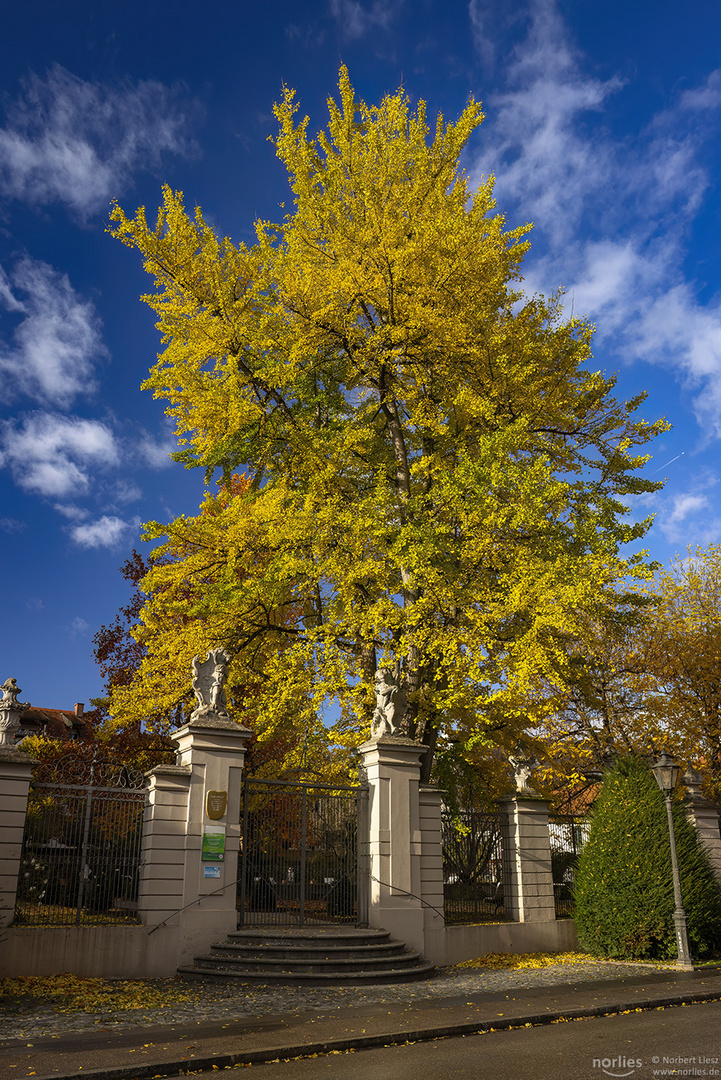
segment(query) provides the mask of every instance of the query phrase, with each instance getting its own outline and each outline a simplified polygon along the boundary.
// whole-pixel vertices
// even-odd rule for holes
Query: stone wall
[[[179,929],[164,927],[151,935],[145,926],[30,926],[8,928],[0,945],[0,977],[45,976],[67,973],[89,978],[128,979],[169,978],[177,974],[179,945]]]
[[[494,952],[520,953],[576,950],[578,942],[575,924],[572,919],[560,919],[551,921],[519,923],[515,922],[475,925],[457,925],[427,930],[425,942],[425,957],[439,966],[453,965]]]

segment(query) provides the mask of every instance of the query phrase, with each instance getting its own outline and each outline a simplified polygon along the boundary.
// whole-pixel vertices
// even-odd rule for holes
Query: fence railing
[[[443,867],[444,883],[444,911],[446,924],[455,924],[506,920],[504,901],[506,885],[506,870],[503,857],[502,819],[500,815],[471,811],[460,811],[454,814],[445,811],[442,817]]]
[[[137,897],[145,797],[141,777],[111,763],[75,756],[55,763],[54,768],[40,772],[41,780],[30,786],[15,912],[15,924],[51,925],[137,922]],[[48,776],[69,782],[41,782]]]
[[[549,832],[556,918],[570,917],[574,911],[573,894],[576,866],[580,852],[587,839],[590,827],[589,819],[568,815],[549,817]]]

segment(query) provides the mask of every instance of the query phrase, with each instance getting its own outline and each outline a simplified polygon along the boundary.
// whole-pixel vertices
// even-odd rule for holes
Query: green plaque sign
[[[225,844],[225,827],[214,824],[204,826],[202,849],[202,861],[219,862],[224,860]]]

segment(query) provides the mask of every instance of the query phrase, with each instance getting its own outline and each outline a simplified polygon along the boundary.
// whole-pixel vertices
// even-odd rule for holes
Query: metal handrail
[[[369,872],[369,878],[379,884],[391,888],[395,892],[399,892],[418,900],[424,906],[429,908],[435,912],[437,916],[445,919],[445,915],[441,911],[418,895],[381,880]]]
[[[148,937],[159,928],[167,923],[171,919],[185,910],[199,903],[207,897],[213,896],[224,891],[229,888],[236,886],[240,880],[238,877],[235,881],[219,887],[215,890],[204,894],[193,901],[177,909],[150,930],[148,932]]]

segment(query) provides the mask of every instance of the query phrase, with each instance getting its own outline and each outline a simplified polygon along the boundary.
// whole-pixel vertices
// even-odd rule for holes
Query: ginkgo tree
[[[592,328],[583,318],[564,318],[562,297],[524,296],[520,272],[530,226],[510,229],[494,205],[492,176],[473,189],[458,161],[484,116],[472,99],[454,124],[439,117],[431,133],[422,101],[414,111],[403,89],[371,107],[357,98],[343,67],[326,129],[312,139],[290,88],[275,107],[277,155],[287,168],[295,205],[282,222],[257,221],[254,245],[233,244],[167,187],[155,224],[114,206],[112,234],[141,253],[157,288],[145,299],[155,310],[165,346],[145,385],[166,402],[182,446],[178,459],[227,485],[234,471],[246,473],[247,490],[207,514],[147,525],[145,534],[184,556],[156,566],[145,583],[148,599],[138,632],[148,651],[135,686],[117,691],[116,713],[141,708],[145,673],[161,667],[168,646],[158,628],[167,604],[181,605],[191,639],[194,625],[215,626],[240,681],[257,687],[253,709],[270,724],[289,715],[318,716],[324,702],[336,697],[342,707],[335,737],[354,741],[369,729],[375,667],[400,664],[409,703],[403,732],[425,742],[427,775],[439,732],[452,730],[470,746],[512,742],[554,708],[554,693],[567,678],[567,642],[617,609],[621,583],[646,574],[642,555],[623,559],[621,546],[642,536],[650,523],[628,521],[626,499],[659,486],[636,474],[647,458],[639,450],[665,425],[634,417],[643,397],[617,402],[613,378],[590,369]]]

